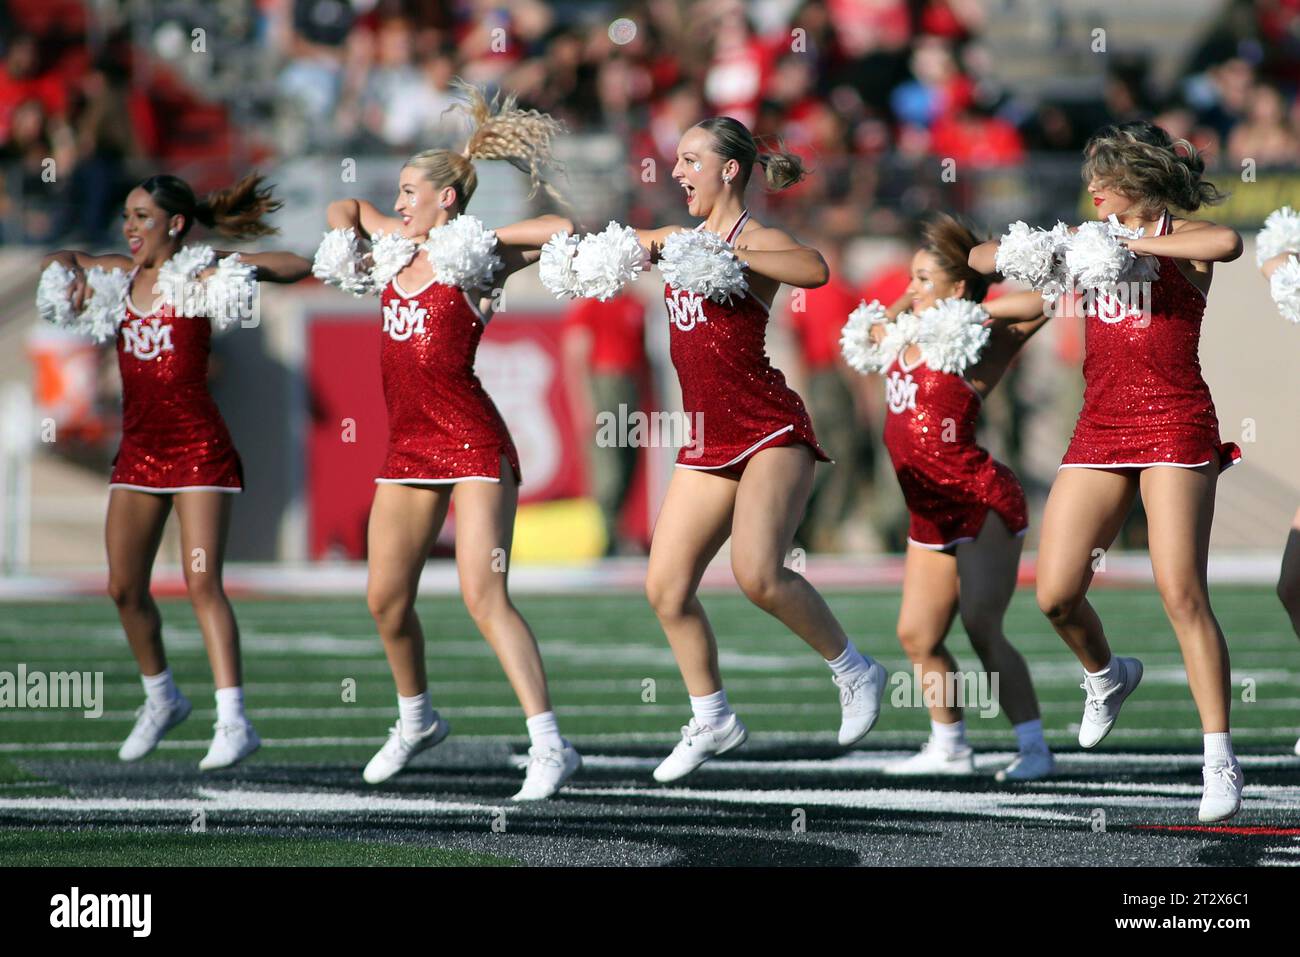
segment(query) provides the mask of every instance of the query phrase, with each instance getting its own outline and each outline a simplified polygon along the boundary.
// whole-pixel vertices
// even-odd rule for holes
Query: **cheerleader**
[[[1271,294],[1283,317],[1294,323],[1300,323],[1300,215],[1285,207],[1270,214],[1257,240],[1257,261],[1265,278],[1269,280]],[[1277,587],[1277,594],[1287,612],[1296,633],[1300,636],[1300,509],[1293,518],[1282,559],[1282,565]],[[1300,739],[1293,750],[1300,756]]]
[[[172,175],[151,176],[127,194],[122,227],[130,255],[61,251],[45,257],[38,299],[43,315],[105,339],[115,337],[123,394],[121,446],[113,462],[106,526],[109,590],[141,674],[146,698],[118,757],[133,762],[150,753],[166,733],[190,715],[191,703],[176,685],[164,653],[160,613],[150,594],[151,571],[169,512],[175,508],[180,524],[182,560],[187,588],[213,671],[217,713],[212,744],[198,766],[204,771],[232,766],[257,750],[261,740],[244,712],[238,626],[221,580],[233,495],[243,488],[242,464],[206,383],[212,325],[226,326],[249,313],[253,281],[292,283],[309,275],[310,263],[291,253],[235,254],[183,242],[196,222],[228,237],[249,238],[275,233],[263,220],[280,206],[257,174],[199,200],[188,183]]]
[[[912,257],[911,282],[902,298],[888,312],[878,303],[856,309],[843,337],[846,357],[859,372],[878,371],[885,377],[887,405],[884,439],[911,516],[897,633],[901,644],[921,676],[922,687],[946,688],[958,667],[944,640],[958,613],[986,673],[999,676],[999,700],[1019,740],[1017,757],[996,775],[998,781],[1036,780],[1053,772],[1053,759],[1044,739],[1039,708],[1025,660],[1003,634],[1003,619],[1016,585],[1019,560],[1028,521],[1024,492],[1014,473],[976,443],[976,423],[983,400],[995,388],[1023,344],[1047,321],[1042,296],[1033,291],[1006,295],[980,308],[990,281],[967,264],[969,253],[979,242],[969,229],[951,217],[939,216],[925,229],[923,246]],[[974,774],[973,752],[966,742],[963,712],[952,699],[930,705],[931,737],[919,754],[885,768],[886,774]],[[924,323],[944,321],[944,313],[952,314],[948,325],[921,332]],[[901,324],[891,321],[905,311],[909,314]]]
[[[783,566],[809,497],[815,463],[829,459],[819,446],[803,403],[765,354],[764,335],[770,305],[781,283],[810,289],[826,283],[829,271],[821,255],[783,232],[751,219],[743,195],[756,163],[769,189],[782,189],[800,181],[805,173],[797,156],[782,152],[761,152],[748,128],[730,117],[714,117],[686,131],[679,143],[673,175],[684,190],[687,212],[705,219],[697,228],[706,232],[684,237],[678,225],[636,232],[669,279],[664,292],[670,323],[670,353],[680,380],[684,409],[692,425],[691,442],[681,450],[653,534],[647,577],[647,596],[667,636],[688,691],[693,714],[673,752],[653,771],[656,781],[679,780],[710,758],[743,744],[748,732],[728,703],[719,670],[716,640],[696,590],[707,565],[729,537],[732,571],[746,597],[794,631],[827,661],[840,692],[842,715],[839,742],[848,746],[863,737],[877,720],[886,677],[885,668],[857,650],[816,590],[798,573]],[[712,298],[706,280],[689,289],[686,268],[671,269],[675,250],[695,249],[696,274],[707,280],[711,265],[736,267],[733,279]]]
[[[514,108],[514,98],[488,103],[480,89],[462,84],[473,129],[463,154],[440,148],[415,154],[401,170],[392,218],[367,202],[350,199],[331,203],[327,216],[331,230],[317,255],[317,275],[344,286],[363,287],[368,279],[354,266],[357,236],[373,243],[371,281],[382,302],[381,371],[389,425],[388,451],[374,494],[368,529],[368,604],[382,640],[398,694],[398,717],[385,744],[364,768],[363,779],[375,785],[395,776],[417,754],[440,743],[450,726],[431,705],[424,653],[424,634],[415,607],[419,576],[451,506],[456,508],[456,560],[465,607],[497,656],[523,708],[531,744],[525,781],[513,800],[537,800],[552,796],[582,765],[578,753],[559,732],[536,639],[508,596],[506,574],[521,475],[516,449],[498,410],[474,373],[476,350],[491,315],[494,294],[510,275],[537,260],[540,248],[555,232],[574,228],[567,219],[548,215],[488,231],[464,211],[477,187],[476,161],[503,160],[530,172],[534,196],[560,124],[547,115]],[[345,251],[329,265],[331,247]]]
[[[1145,121],[1102,128],[1086,145],[1083,175],[1099,221],[1113,220],[1121,242],[1136,258],[1150,300],[1143,309],[1105,293],[1085,296],[1084,404],[1045,509],[1037,569],[1037,599],[1042,610],[1084,667],[1085,704],[1078,742],[1092,749],[1110,732],[1123,702],[1140,683],[1144,669],[1137,659],[1112,655],[1101,621],[1086,597],[1099,556],[1111,545],[1138,493],[1147,513],[1151,564],[1163,606],[1178,639],[1204,734],[1203,794],[1198,819],[1207,823],[1231,818],[1240,808],[1243,776],[1229,737],[1230,667],[1227,645],[1210,605],[1207,581],[1208,548],[1218,473],[1241,457],[1235,444],[1221,442],[1214,407],[1198,361],[1199,334],[1214,262],[1230,262],[1241,255],[1242,239],[1230,228],[1172,215],[1171,208],[1191,211],[1222,200],[1223,194],[1203,178],[1204,162],[1190,144]],[[986,274],[993,272],[999,243],[991,241],[971,252],[970,265]]]

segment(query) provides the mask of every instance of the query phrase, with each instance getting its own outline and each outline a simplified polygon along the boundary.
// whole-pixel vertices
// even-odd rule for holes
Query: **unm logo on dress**
[[[670,320],[680,331],[691,331],[698,323],[707,322],[707,317],[703,311],[704,296],[682,290],[674,290],[673,294],[665,300]]]
[[[427,314],[425,308],[414,301],[393,301],[383,304],[383,331],[396,341],[406,341],[415,333],[423,335],[425,331],[424,320]]]
[[[125,351],[139,360],[146,361],[156,358],[164,351],[174,351],[171,335],[172,326],[170,322],[164,323],[161,319],[155,318],[148,320],[137,318],[121,327]]]
[[[889,410],[893,413],[901,413],[908,410],[914,411],[916,407],[916,398],[918,386],[909,372],[906,376],[901,375],[899,371],[895,370],[886,381],[886,397]]]

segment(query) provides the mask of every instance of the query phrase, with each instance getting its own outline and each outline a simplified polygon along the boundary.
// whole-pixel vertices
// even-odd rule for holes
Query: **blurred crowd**
[[[184,174],[199,186],[283,156],[404,154],[460,142],[466,132],[452,81],[458,76],[557,116],[576,134],[601,134],[623,146],[627,182],[648,186],[623,193],[628,208],[608,211],[629,223],[669,222],[681,217],[681,199],[669,176],[681,132],[705,115],[728,114],[805,158],[815,174],[789,191],[753,198],[758,211],[837,258],[855,236],[894,236],[907,248],[925,211],[941,206],[961,214],[970,193],[943,189],[933,171],[943,159],[986,171],[1019,167],[1028,155],[1057,157],[1071,184],[1055,192],[1071,204],[1079,152],[1091,131],[1108,122],[1148,117],[1198,145],[1219,165],[1294,166],[1300,153],[1300,0],[1228,0],[1171,82],[1156,83],[1151,58],[1111,54],[1099,83],[1034,95],[1001,84],[992,23],[1010,0],[631,0],[622,3],[522,0],[166,0],[143,5],[120,0],[0,0],[0,242],[48,245],[69,238],[92,245],[112,241],[118,205],[132,182],[160,168]],[[781,316],[798,353],[797,377],[835,459],[858,463],[820,480],[803,544],[824,548],[868,496],[883,452],[863,435],[872,399],[837,363],[835,341],[843,315],[862,297],[892,301],[908,282],[905,257],[850,278],[842,271],[799,312]],[[648,359],[636,342],[645,318],[632,303],[574,310],[569,355],[583,386],[574,403],[626,401],[644,387]],[[635,463],[612,454],[593,458],[593,484],[607,514],[610,549],[624,548],[616,521]]]

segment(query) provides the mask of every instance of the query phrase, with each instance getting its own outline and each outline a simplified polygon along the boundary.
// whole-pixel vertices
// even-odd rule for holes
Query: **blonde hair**
[[[1146,212],[1156,213],[1166,206],[1190,212],[1203,206],[1220,203],[1228,196],[1204,178],[1205,162],[1194,146],[1185,139],[1173,139],[1165,129],[1145,121],[1134,121],[1103,127],[1092,136],[1085,147],[1082,174],[1085,184],[1095,178],[1121,193],[1140,198]]]
[[[763,168],[765,186],[771,191],[783,190],[799,182],[807,175],[801,157],[782,149],[783,145],[778,139],[776,151],[760,152],[760,143],[746,126],[730,116],[719,116],[700,121],[696,126],[710,133],[713,141],[713,151],[724,159],[735,159],[740,166],[741,187],[747,185],[754,164],[758,163]]]
[[[467,115],[472,129],[466,145],[460,153],[447,149],[427,149],[412,156],[405,165],[417,169],[439,188],[449,186],[454,187],[462,211],[467,206],[477,187],[477,175],[474,162],[480,160],[502,160],[529,174],[531,187],[527,199],[533,199],[540,187],[555,201],[565,205],[565,199],[543,175],[550,170],[562,173],[562,166],[552,155],[553,139],[567,130],[562,122],[536,110],[524,110],[516,107],[516,95],[510,94],[502,103],[499,92],[489,102],[482,88],[456,77],[452,85],[465,94],[467,102],[458,103],[451,107]]]

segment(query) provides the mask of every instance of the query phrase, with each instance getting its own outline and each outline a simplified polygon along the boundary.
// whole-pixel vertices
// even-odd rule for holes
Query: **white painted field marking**
[[[91,798],[0,798],[0,810],[39,810],[51,812],[123,812],[172,811],[190,814],[198,807],[206,811],[267,811],[271,812],[364,814],[383,813],[417,814],[444,813],[474,814],[507,811],[507,807],[490,803],[458,802],[419,798],[406,798],[308,791],[286,792],[201,788],[194,797],[157,799],[95,797]]]

